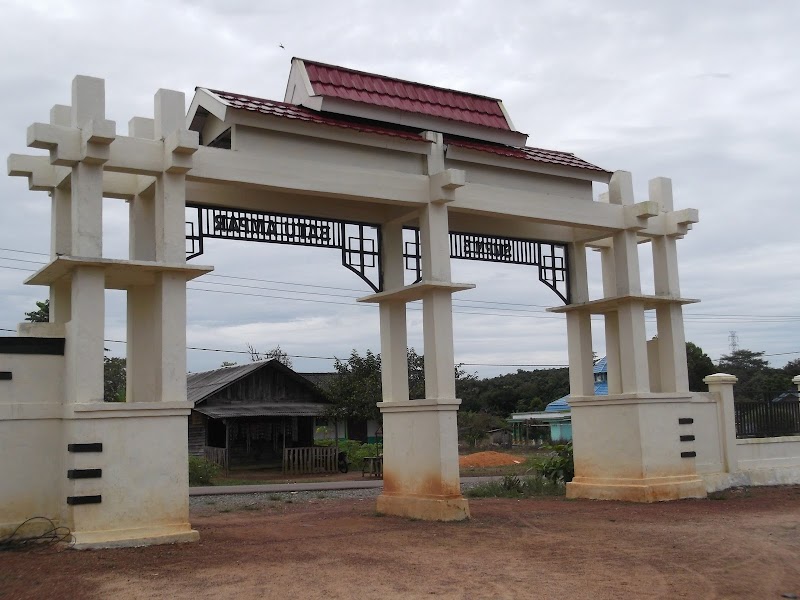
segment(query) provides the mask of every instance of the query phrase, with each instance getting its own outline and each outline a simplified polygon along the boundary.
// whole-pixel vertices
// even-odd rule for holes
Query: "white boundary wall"
[[[696,463],[697,472],[704,479],[708,492],[723,490],[733,486],[800,484],[800,436],[792,436],[768,438],[736,439],[732,397],[732,382],[724,385],[730,390],[692,394],[692,416],[694,420]],[[734,434],[731,456],[726,456],[726,442],[730,441],[730,431]]]

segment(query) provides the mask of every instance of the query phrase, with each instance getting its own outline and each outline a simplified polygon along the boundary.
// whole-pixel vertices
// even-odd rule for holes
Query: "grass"
[[[565,485],[561,482],[555,483],[537,474],[520,477],[515,475],[507,475],[501,480],[478,485],[466,491],[465,495],[470,498],[523,498],[545,496],[565,496]]]

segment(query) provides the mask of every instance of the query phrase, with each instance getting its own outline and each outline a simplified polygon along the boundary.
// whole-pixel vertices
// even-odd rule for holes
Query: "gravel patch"
[[[254,510],[279,504],[310,502],[338,499],[360,499],[375,498],[381,494],[381,488],[363,488],[361,489],[284,492],[230,494],[197,496],[190,497],[190,508],[203,511],[226,512],[237,510]],[[461,482],[462,493],[476,486],[479,482]]]

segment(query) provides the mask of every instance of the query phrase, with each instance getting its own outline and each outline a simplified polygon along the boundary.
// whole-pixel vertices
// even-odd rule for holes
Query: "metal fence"
[[[797,397],[796,391],[780,401],[758,402],[738,402],[734,403],[736,431],[737,438],[758,438],[800,435],[800,402]]]

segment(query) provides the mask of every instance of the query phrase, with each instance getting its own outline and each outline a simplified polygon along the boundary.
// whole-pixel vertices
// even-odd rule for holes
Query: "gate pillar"
[[[112,185],[104,170],[111,157],[135,173],[139,170],[142,143],[134,151],[117,137],[115,123],[105,119],[105,92],[103,79],[79,76],[73,82],[71,106],[54,106],[48,124],[33,124],[28,133],[29,146],[48,149],[57,176],[40,186],[52,194],[51,261],[25,282],[50,287],[51,323],[21,327],[19,331],[63,337],[63,363],[46,374],[29,372],[35,364],[19,360],[18,405],[25,425],[11,429],[10,447],[32,444],[46,449],[47,464],[37,465],[37,478],[49,483],[40,490],[29,474],[2,463],[0,471],[13,499],[41,495],[42,514],[70,529],[77,547],[125,546],[197,540],[199,535],[189,525],[186,425],[191,405],[185,399],[185,281],[209,271],[211,267],[186,266],[184,248],[185,173],[191,169],[191,154],[197,149],[197,136],[185,129],[184,94],[161,90],[155,97],[155,119],[133,119],[128,144],[144,141],[151,154],[146,175],[127,179],[128,190],[134,190],[131,211],[131,246],[128,260],[103,257],[102,211],[106,185]],[[107,288],[129,292],[128,385],[126,398],[104,402],[104,295]],[[5,524],[35,516],[25,502],[0,506],[0,536]],[[0,413],[0,429],[10,418]],[[28,397],[40,403],[29,407]]]
[[[401,225],[387,225],[382,228],[385,291],[360,300],[380,303],[383,401],[378,405],[383,415],[384,441],[384,488],[377,502],[377,512],[427,520],[453,521],[469,518],[468,502],[461,496],[458,455],[457,412],[460,402],[455,396],[455,382],[451,294],[475,286],[451,283],[447,206],[432,185],[432,201],[421,211],[420,222],[422,265],[422,281],[408,286],[403,285],[403,245]],[[425,399],[409,399],[406,345],[406,302],[423,300],[424,357],[425,365]],[[442,173],[442,134],[428,134],[432,146],[428,166],[429,174]],[[452,187],[453,178],[443,178]]]
[[[575,477],[567,486],[567,496],[573,498],[613,499],[644,502],[706,496],[705,485],[696,472],[694,451],[688,442],[694,440],[691,395],[688,390],[681,304],[690,301],[679,298],[674,238],[654,240],[654,267],[656,296],[643,295],[641,291],[636,230],[638,224],[632,222],[631,228],[616,232],[610,245],[602,247],[604,299],[590,301],[580,285],[586,276],[584,262],[585,250],[574,243],[571,249],[571,272],[577,280],[574,284],[574,304],[550,310],[567,314],[569,337],[571,388],[570,404],[572,416]],[[603,315],[605,322],[610,394],[596,397],[582,376],[573,375],[573,371],[586,371],[584,347],[587,337],[591,345],[590,318],[592,314]],[[629,173],[616,172],[609,186],[609,201],[639,212],[654,211],[652,203],[640,209],[633,206],[633,187]],[[658,211],[674,221],[668,180],[659,179],[650,183],[651,200],[658,203]],[[645,310],[656,310],[658,324],[658,342],[647,343],[644,321]]]

